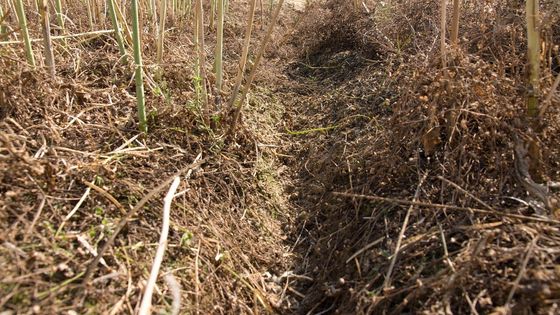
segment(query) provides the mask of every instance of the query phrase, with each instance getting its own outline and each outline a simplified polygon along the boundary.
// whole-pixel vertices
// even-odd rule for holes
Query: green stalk
[[[223,0],[217,0],[217,41],[215,49],[215,61],[214,68],[216,75],[216,85],[218,96],[218,98],[222,90],[223,78],[223,45],[224,23],[224,4]]]
[[[36,65],[34,56],[30,39],[28,30],[27,21],[24,8],[23,0],[16,0],[16,13],[19,21],[20,31],[24,41],[26,55],[29,66],[35,67]]]
[[[133,32],[132,30],[135,68],[136,93],[139,123],[139,127],[140,131],[147,133],[147,126],[145,105],[145,101],[143,77],[142,61],[141,48],[140,33],[139,20],[138,0],[132,0],[132,18]]]
[[[119,5],[116,3],[114,3],[114,8],[118,18],[120,20],[120,24],[122,27],[122,31],[124,31],[126,40],[128,44],[132,43],[132,36],[124,15],[121,10]]]
[[[55,0],[55,8],[57,21],[61,30],[61,32],[64,36],[65,32],[65,23],[63,13],[62,5],[61,0]],[[65,39],[63,39],[63,43],[66,48],[67,45],[67,40]]]
[[[244,102],[243,101],[247,95],[249,91],[256,74],[256,71],[264,54],[267,45],[270,40],[273,31],[278,19],[280,11],[285,0],[279,0],[268,28],[265,36],[260,45],[259,50],[256,57],[248,79],[244,88],[241,95],[241,101],[237,107],[234,114],[234,118],[230,127],[229,134],[233,133],[240,116],[241,110]]]
[[[527,27],[528,52],[529,70],[529,88],[527,100],[527,106],[528,116],[533,117],[537,116],[539,109],[538,99],[539,91],[539,77],[540,67],[539,58],[540,50],[538,26],[539,6],[539,0],[527,0],[526,3]]]
[[[108,0],[108,9],[110,17],[114,30],[115,38],[116,38],[119,49],[121,56],[122,57],[126,55],[126,49],[123,38],[122,33],[116,13],[114,0]]]

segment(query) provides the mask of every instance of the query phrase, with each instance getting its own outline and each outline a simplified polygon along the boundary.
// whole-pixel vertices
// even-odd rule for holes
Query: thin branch
[[[413,201],[391,198],[368,195],[340,192],[332,192],[333,195],[338,196],[352,198],[360,198],[370,200],[386,202],[407,205],[415,205],[415,206],[450,210],[472,212],[488,214],[504,217],[507,217],[521,220],[545,223],[554,224],[560,224],[560,221],[552,219],[536,217],[532,217],[521,215],[504,212],[494,211],[482,209],[466,207],[462,207],[451,205],[428,203],[430,202]]]
[[[402,226],[397,242],[394,255],[393,256],[388,270],[385,279],[383,286],[386,290],[390,287],[391,283],[391,278],[392,274],[399,252],[401,248],[402,240],[409,221],[410,215],[414,207],[414,204],[411,204],[407,212],[403,222]],[[425,173],[418,184],[413,200],[415,203],[419,197],[420,193],[420,189],[422,185],[427,177],[428,173]]]
[[[162,190],[173,181],[174,178],[190,170],[198,168],[201,165],[205,163],[205,159],[199,160],[200,154],[195,161],[186,167],[182,169],[158,186],[151,191],[143,198],[139,201],[133,209],[129,211],[127,215],[123,217],[108,240],[101,248],[98,253],[98,255],[89,265],[85,274],[82,283],[87,284],[89,280],[96,268],[99,262],[103,255],[112,245],[121,231],[133,215],[140,209],[154,196]]]
[[[175,177],[167,194],[164,199],[162,228],[158,246],[150,274],[149,279],[144,292],[139,312],[138,315],[147,315],[151,314],[152,296],[163,259],[165,253],[169,231],[170,219],[170,210],[174,195],[180,183],[180,177]]]

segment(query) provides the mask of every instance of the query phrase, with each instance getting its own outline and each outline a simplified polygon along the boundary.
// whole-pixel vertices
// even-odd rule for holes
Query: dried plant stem
[[[121,219],[111,235],[98,251],[98,254],[92,262],[88,266],[82,283],[87,284],[103,255],[112,245],[120,232],[125,226],[130,218],[136,214],[138,210],[142,208],[149,200],[166,187],[177,177],[182,175],[183,173],[187,173],[186,179],[190,176],[187,172],[194,170],[204,163],[205,159],[200,159],[200,154],[194,162],[179,171],[170,178],[166,180],[147,194]]]
[[[88,36],[97,37],[101,35],[112,33],[115,31],[113,30],[99,30],[101,31],[96,31],[81,33],[67,35],[61,36],[51,36],[51,39],[54,40],[73,38],[86,37]],[[7,41],[3,42],[0,42],[0,46],[2,45],[21,44],[26,42],[18,41]],[[30,39],[30,42],[38,42],[42,41],[42,39]]]
[[[430,203],[429,202],[413,201],[384,197],[368,195],[340,192],[333,192],[332,195],[353,198],[357,198],[405,205],[414,205],[422,207],[437,209],[442,209],[452,211],[459,211],[472,212],[493,215],[500,217],[506,217],[525,221],[538,222],[552,224],[560,224],[559,220],[537,217],[533,217],[521,215],[499,211],[495,211],[469,207],[463,207],[451,205]]]
[[[272,35],[272,33],[277,22],[280,11],[285,0],[279,0],[265,36],[261,43],[260,47],[252,67],[250,74],[241,94],[240,102],[235,110],[234,117],[232,122],[228,133],[231,134],[233,133],[235,129],[240,116],[241,111],[244,100],[248,93],[250,89],[252,83],[254,79],[261,60]]]
[[[459,26],[460,18],[460,8],[461,0],[453,0],[453,14],[451,32],[451,45],[456,48],[457,48],[458,42]]]
[[[48,8],[48,4],[47,0],[41,0],[40,9],[41,20],[43,37],[45,57],[45,63],[49,71],[50,75],[54,77],[56,75],[54,55],[51,37],[50,30],[49,13]]]
[[[126,55],[126,48],[124,42],[120,25],[116,12],[115,7],[115,0],[108,0],[108,9],[111,21],[114,29],[114,33],[119,49],[121,56],[121,57]]]
[[[159,19],[159,28],[157,36],[156,60],[158,68],[156,74],[156,79],[161,80],[162,75],[162,71],[161,66],[163,57],[164,47],[164,42],[165,30],[167,11],[167,0],[162,0],[160,4]]]
[[[410,216],[414,207],[414,204],[411,204],[405,216],[395,249],[395,251],[385,278],[383,286],[387,290],[391,285],[391,280],[392,274],[401,246],[405,231],[407,227]],[[427,177],[428,173],[425,173],[421,179],[417,187],[413,200],[414,203],[418,200],[420,193],[420,189],[424,182]]]
[[[135,67],[136,94],[137,102],[137,106],[139,122],[139,129],[143,132],[147,132],[147,123],[145,105],[145,99],[143,77],[143,68],[141,51],[142,47],[141,45],[139,20],[138,7],[138,0],[132,0],[132,12],[133,34],[133,44]]]
[[[539,9],[539,0],[526,0],[526,7],[527,31],[528,51],[529,73],[529,85],[527,101],[527,115],[534,118],[539,112],[538,105],[539,85],[540,61],[539,62],[540,49],[538,25]]]
[[[6,33],[7,32],[7,28],[6,27],[3,23],[5,18],[4,14],[1,3],[0,5],[0,35],[2,35]]]
[[[442,61],[442,67],[445,68],[447,67],[447,56],[446,39],[446,35],[447,13],[447,0],[441,0],[440,15],[440,50]]]
[[[206,84],[206,75],[205,66],[206,60],[204,48],[204,13],[203,9],[202,0],[196,0],[196,38],[197,46],[199,79],[200,81],[202,92],[202,103],[205,119],[208,118],[208,96]]]
[[[65,20],[63,14],[62,4],[61,0],[55,0],[55,7],[57,22],[59,24],[58,26],[63,34],[65,34]],[[65,38],[63,41],[65,41],[63,43],[65,47],[67,46],[67,42]]]
[[[242,54],[239,64],[238,72],[233,90],[228,103],[228,108],[233,108],[237,96],[242,83],[246,67],[251,37],[253,26],[256,4],[256,0],[251,0],[249,10],[247,23],[246,28]]]
[[[217,0],[217,37],[215,51],[215,61],[214,65],[216,76],[216,88],[218,92],[218,96],[222,89],[223,75],[223,45],[224,23],[224,4],[223,0]]]
[[[151,314],[152,295],[153,293],[161,265],[166,249],[170,223],[170,214],[171,204],[177,189],[180,183],[180,177],[175,177],[167,194],[164,199],[162,228],[158,245],[150,274],[143,296],[139,312],[137,313],[140,315],[146,315]]]

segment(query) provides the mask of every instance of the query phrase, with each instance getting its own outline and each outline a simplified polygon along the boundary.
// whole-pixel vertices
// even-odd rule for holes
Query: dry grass
[[[171,215],[171,227],[162,272],[174,274],[182,289],[182,311],[195,311],[200,314],[270,312],[292,307],[292,299],[285,294],[284,280],[280,276],[288,270],[290,257],[282,226],[291,221],[288,209],[280,195],[282,190],[279,175],[274,168],[275,148],[264,145],[276,141],[271,128],[257,128],[255,120],[265,116],[252,113],[273,101],[269,96],[257,93],[245,116],[246,127],[233,142],[221,138],[219,129],[212,131],[202,121],[194,99],[193,80],[193,46],[189,39],[192,29],[184,32],[173,30],[168,33],[166,54],[163,61],[162,96],[155,88],[146,91],[150,134],[139,135],[136,126],[133,68],[120,62],[117,46],[110,37],[102,36],[91,40],[69,41],[68,54],[57,45],[58,78],[52,81],[43,70],[30,71],[18,55],[22,53],[16,46],[2,47],[0,85],[0,167],[8,171],[0,173],[0,245],[0,262],[2,266],[0,310],[11,310],[17,313],[37,312],[49,315],[73,310],[79,313],[132,313],[138,305],[155,251],[161,222],[162,194],[157,194],[128,221],[106,253],[88,282],[83,283],[84,272],[126,213],[154,188],[181,169],[191,164],[200,153],[204,161],[179,188],[181,194],[175,200]],[[226,38],[226,75],[233,77],[243,30],[244,2],[232,6]],[[155,311],[171,309],[171,297],[167,285],[160,281],[154,295]],[[154,38],[144,34],[146,72],[153,75],[155,57]],[[258,25],[256,41],[262,37],[262,28]]]
[[[267,49],[242,119],[241,129],[234,138],[222,137],[228,116],[211,128],[203,122],[193,88],[195,57],[191,28],[180,19],[169,19],[160,89],[147,90],[148,135],[137,134],[133,68],[121,62],[115,41],[106,35],[69,41],[67,50],[55,43],[58,79],[53,81],[45,71],[27,68],[22,47],[0,45],[0,168],[8,171],[0,173],[0,309],[21,313],[133,313],[139,304],[159,237],[163,192],[155,195],[124,226],[86,284],[82,283],[87,267],[127,213],[157,186],[191,164],[201,153],[203,162],[190,170],[190,178],[182,183],[171,211],[171,226],[162,271],[173,275],[181,288],[182,312],[205,314],[305,313],[467,314],[545,314],[558,312],[560,236],[556,214],[540,207],[515,179],[513,149],[516,135],[532,145],[531,175],[537,182],[560,180],[560,113],[557,96],[540,124],[525,118],[525,42],[522,4],[505,0],[482,4],[477,1],[464,1],[458,51],[450,50],[446,72],[440,71],[438,1],[365,2],[369,15],[343,0],[331,0],[314,4],[303,15],[286,9]],[[224,59],[224,96],[230,92],[240,56],[246,17],[246,2],[229,1],[232,6],[226,19]],[[560,37],[558,15],[543,15],[543,40],[546,56],[554,56]],[[165,285],[161,276],[152,301],[157,312],[171,311],[177,285]],[[558,59],[543,57],[541,86],[548,91],[558,70]],[[149,31],[143,38],[146,74],[155,72],[155,40]],[[257,9],[252,47],[256,47],[265,34],[266,14]],[[67,24],[69,34],[89,28],[86,19]],[[37,16],[30,15],[32,37],[38,38]],[[543,3],[546,12],[559,12],[552,1]],[[206,43],[215,43],[214,32],[207,32]],[[79,7],[70,7],[69,16],[78,17]]]
[[[558,148],[558,107],[548,113],[543,124],[527,120],[525,113],[525,45],[522,7],[506,1],[483,5],[466,0],[461,28],[461,51],[451,51],[447,71],[440,71],[438,36],[438,1],[405,1],[369,3],[372,14],[354,11],[351,4],[338,1],[328,1],[313,7],[292,40],[301,53],[288,69],[295,82],[288,83],[285,99],[296,100],[295,109],[286,117],[288,130],[299,131],[288,137],[293,142],[288,152],[297,157],[289,161],[296,178],[294,201],[301,209],[298,244],[301,260],[296,270],[316,281],[301,281],[299,290],[305,294],[302,310],[313,313],[326,312],[382,314],[421,313],[428,314],[452,312],[456,314],[501,312],[541,314],[558,312],[558,274],[555,267],[560,246],[555,213],[532,206],[532,198],[515,179],[513,151],[516,136],[520,135],[535,146],[531,174],[541,182],[559,179]],[[554,47],[560,37],[555,28],[558,19],[548,15],[543,20],[543,33],[551,34],[544,47]],[[404,232],[398,258],[390,279],[385,279],[398,243],[400,232]],[[549,88],[553,79],[553,66],[547,61],[542,66],[549,75],[540,83]],[[546,216],[550,223],[538,223],[531,219],[513,219],[511,215]],[[411,203],[413,207],[407,227],[403,223]],[[418,203],[410,202],[419,188]],[[492,211],[471,211],[467,208],[484,208]],[[553,11],[552,3],[545,3],[545,7]],[[419,179],[428,174],[424,183]]]

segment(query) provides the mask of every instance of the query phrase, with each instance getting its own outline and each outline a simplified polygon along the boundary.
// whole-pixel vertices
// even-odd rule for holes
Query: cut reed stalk
[[[539,0],[526,0],[526,7],[527,31],[528,51],[529,73],[529,85],[527,101],[527,110],[528,116],[533,117],[537,116],[539,109],[538,99],[539,91],[539,81],[540,63],[539,61],[540,49],[538,25],[539,9]]]
[[[61,0],[55,0],[55,10],[57,22],[60,29],[61,34],[63,35],[66,33],[65,28],[65,19],[63,13],[63,9]],[[67,46],[67,42],[65,38],[63,42],[65,48]]]
[[[139,129],[143,132],[147,133],[147,126],[145,104],[145,99],[144,90],[142,62],[141,47],[139,20],[138,0],[132,0],[132,11],[133,37],[133,46],[135,66],[136,95],[137,101],[138,114],[139,122]]]
[[[162,75],[162,71],[161,66],[163,57],[164,45],[164,41],[165,29],[167,13],[167,0],[162,0],[160,4],[159,21],[159,27],[157,39],[156,58],[156,63],[158,68],[156,71],[156,79],[161,80]]]
[[[204,41],[204,13],[203,9],[202,0],[196,0],[196,24],[197,42],[198,64],[198,73],[201,86],[202,98],[202,103],[205,119],[209,118],[208,111],[209,113],[208,102],[208,94],[206,84],[205,60]]]
[[[93,30],[94,28],[94,16],[92,6],[90,1],[88,0],[84,1],[86,2],[87,14],[90,27],[90,30]]]
[[[250,43],[254,20],[255,11],[256,7],[256,0],[251,0],[249,10],[246,28],[242,54],[239,64],[238,72],[233,90],[228,103],[228,108],[233,108],[236,99],[241,86],[245,71],[246,67],[249,50]]]
[[[21,35],[23,39],[27,61],[30,66],[35,67],[36,65],[34,56],[30,39],[29,34],[27,20],[25,13],[24,7],[23,0],[16,0],[16,12],[19,24]]]
[[[211,0],[209,1],[210,7],[210,13],[209,28],[212,30],[214,30],[215,12],[215,6],[216,0]]]
[[[445,68],[447,67],[447,61],[446,40],[446,33],[447,15],[446,17],[447,11],[447,0],[441,0],[440,15],[440,50],[442,61],[442,67]]]
[[[123,38],[122,33],[122,32],[115,9],[115,0],[108,0],[108,9],[111,22],[113,26],[114,31],[114,35],[116,39],[117,43],[121,56],[123,58],[126,54],[126,49]]]
[[[451,45],[456,48],[458,45],[459,23],[460,19],[460,6],[461,0],[453,0],[453,14],[451,32]]]
[[[133,42],[131,32],[126,21],[126,18],[122,12],[119,5],[115,2],[114,4],[114,8],[118,18],[120,22],[120,26],[122,27],[122,31],[124,31],[124,34],[127,41],[130,45]]]
[[[4,25],[5,19],[6,18],[3,11],[2,6],[0,3],[0,36],[6,33],[7,33],[7,27]]]
[[[54,77],[56,73],[53,49],[50,31],[50,25],[48,5],[48,0],[40,0],[40,6],[39,10],[41,18],[42,31],[43,37],[45,57],[45,63],[49,71],[50,75]]]
[[[224,23],[224,4],[223,0],[217,0],[217,41],[215,49],[215,59],[214,68],[216,76],[216,83],[217,95],[219,99],[219,97],[222,90],[223,78],[223,45]]]
[[[233,133],[236,127],[237,123],[239,119],[244,100],[247,95],[249,91],[256,74],[256,71],[264,54],[267,45],[270,40],[273,31],[278,19],[284,0],[279,0],[268,28],[265,36],[260,45],[259,50],[256,57],[252,68],[247,81],[245,85],[241,94],[240,102],[235,111],[234,116],[228,133],[231,134]]]

